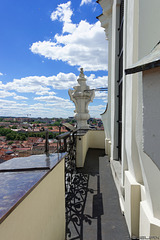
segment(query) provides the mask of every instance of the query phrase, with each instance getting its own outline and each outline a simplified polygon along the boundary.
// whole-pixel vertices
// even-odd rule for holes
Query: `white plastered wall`
[[[142,178],[140,165],[139,161],[135,135],[136,123],[137,97],[137,80],[135,76],[131,76],[127,80],[125,74],[123,74],[123,88],[122,111],[122,152],[121,175],[121,179],[120,186],[124,186],[124,194],[125,192],[124,201],[124,211],[129,231],[131,236],[139,236],[139,215],[140,193],[140,188],[138,182],[142,182]],[[137,46],[138,30],[136,29],[137,25],[137,16],[138,12],[136,12],[137,8],[137,1],[124,1],[124,23],[123,30],[124,28],[123,43],[123,65],[125,70],[127,65],[131,65],[137,61]],[[111,80],[116,83],[115,77]],[[112,28],[116,28],[114,24]],[[118,106],[116,106],[118,112]],[[136,202],[135,199],[135,194],[136,196]]]
[[[111,36],[112,47],[111,51],[111,56],[110,60],[111,62],[111,66],[109,70],[111,73],[111,84],[110,88],[111,96],[111,104],[110,102],[111,108],[111,157],[110,155],[111,159],[119,160],[118,159],[118,113],[117,108],[118,110],[118,82],[117,84],[118,78],[119,76],[117,67],[118,65],[118,56],[119,52],[118,39],[119,31],[118,33],[119,23],[119,1],[113,1],[112,14],[112,31],[110,32]]]
[[[89,148],[105,149],[105,135],[104,131],[92,130],[90,130],[82,136],[77,136],[76,151],[76,166],[79,167],[83,167],[85,162],[86,155]]]
[[[0,225],[0,239],[3,240],[65,240],[65,198],[64,175],[64,160],[62,160],[34,189],[12,212]]]
[[[140,233],[139,231],[140,236],[145,234],[146,231],[146,236],[156,236],[160,236],[160,226],[159,222],[160,218],[160,196],[157,184],[160,180],[160,174],[159,170],[153,162],[152,159],[147,156],[143,151],[143,144],[142,146],[143,140],[143,110],[142,87],[142,74],[138,74],[139,79],[138,82],[138,99],[137,120],[136,124],[137,126],[136,133],[137,131],[136,137],[140,162],[141,166],[144,185],[146,196],[146,200],[141,202],[140,207]],[[140,59],[144,56],[150,53],[154,46],[156,45],[160,38],[160,31],[158,31],[159,27],[160,17],[159,11],[160,7],[160,1],[158,0],[151,1],[147,0],[140,0],[139,3],[139,23],[138,28],[139,26],[138,51],[138,59]],[[143,223],[147,221],[148,221],[148,225]]]
[[[148,233],[147,227],[143,224],[143,220],[149,219],[151,229],[150,234],[157,233],[158,225],[153,226],[153,222],[157,224],[157,221],[153,221],[153,217],[159,216],[158,204],[160,193],[155,194],[155,185],[157,180],[159,182],[158,172],[151,159],[147,158],[143,152],[142,140],[143,138],[142,115],[143,106],[142,97],[142,73],[124,76],[123,80],[123,97],[122,134],[122,165],[121,183],[125,188],[125,199],[124,210],[129,230],[131,236],[135,235],[137,237],[146,231],[146,237]],[[156,0],[152,1],[148,0],[125,0],[124,19],[124,61],[123,63],[124,69],[131,67],[136,62],[151,51],[160,38],[159,26],[160,18],[159,10],[160,8],[160,1]],[[116,136],[114,122],[116,118],[115,112],[116,107],[115,94],[116,94],[115,87],[116,80],[115,67],[116,63],[115,58],[116,45],[115,32],[115,12],[116,4],[119,1],[113,0],[112,17],[112,26],[108,36],[109,41],[111,46],[108,60],[109,64],[109,91],[111,97],[108,102],[108,110],[102,118],[106,129],[110,126],[111,154],[113,160],[115,155],[114,141]],[[136,208],[132,207],[133,197],[135,193],[137,197]],[[144,186],[144,198],[141,199],[142,194],[141,193],[142,186]],[[109,0],[103,1],[103,6],[109,4]],[[109,16],[106,15],[106,19],[103,19],[104,23],[108,19],[109,22]],[[149,211],[146,209],[150,209],[151,214],[146,215]],[[107,26],[107,32],[109,29],[107,24]],[[142,204],[144,200],[146,204]],[[148,218],[152,215],[152,219]],[[103,12],[103,18],[105,15]]]
[[[129,225],[128,215],[132,216],[131,211],[129,214],[129,205],[126,201],[132,202],[132,193],[128,197],[129,191],[126,191],[125,209],[125,213],[131,236],[132,235],[149,236],[153,235],[153,231],[148,235],[148,230],[146,224],[146,231],[143,222],[149,219],[149,213],[146,217],[149,208],[154,217],[154,207],[156,213],[158,206],[156,201],[154,201],[156,193],[155,193],[155,183],[156,185],[154,174],[156,174],[156,180],[158,180],[156,170],[151,159],[148,158],[143,152],[142,140],[143,138],[143,132],[142,119],[143,115],[142,86],[142,73],[138,74],[133,74],[126,77],[126,103],[124,107],[125,111],[125,147],[127,156],[128,170],[135,179],[136,182],[144,185],[146,197],[145,204],[139,203],[140,213],[140,217],[137,210],[137,218],[139,222],[137,230],[132,222]],[[129,67],[150,52],[154,46],[159,40],[160,35],[158,31],[158,23],[160,20],[158,9],[160,9],[160,1],[155,1],[143,0],[141,1],[138,0],[134,1],[127,1],[128,6],[127,19],[127,26],[126,45],[127,43],[125,68]],[[125,188],[129,185],[127,180],[125,183]],[[132,189],[132,181],[130,181],[130,189]],[[155,234],[156,234],[158,226],[154,226],[156,230]],[[148,206],[145,212],[144,210],[145,206]],[[150,225],[154,221],[150,219]],[[138,186],[137,188],[137,195],[138,193]]]
[[[110,72],[111,66],[111,62],[112,44],[111,38],[112,30],[112,0],[103,0],[99,2],[103,10],[103,15],[99,17],[100,23],[101,21],[101,25],[105,30],[106,35],[108,42],[108,89],[111,89],[111,70]],[[103,122],[105,133],[105,151],[109,156],[110,158],[111,148],[111,107],[111,93],[112,92],[108,91],[108,102],[106,111],[102,114],[101,115],[102,120]],[[107,58],[106,61],[107,63]]]

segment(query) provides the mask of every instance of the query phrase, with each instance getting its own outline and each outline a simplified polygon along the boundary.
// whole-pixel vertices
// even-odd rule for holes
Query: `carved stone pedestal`
[[[87,121],[90,117],[88,107],[89,103],[93,101],[95,94],[94,90],[91,91],[89,86],[86,85],[86,79],[83,72],[83,68],[81,68],[79,78],[77,79],[78,83],[78,85],[74,87],[73,86],[74,90],[69,89],[68,94],[69,92],[70,99],[74,102],[75,106],[75,114],[74,116],[77,121],[78,126],[77,127],[81,129],[87,129],[89,128],[89,124],[88,126]]]

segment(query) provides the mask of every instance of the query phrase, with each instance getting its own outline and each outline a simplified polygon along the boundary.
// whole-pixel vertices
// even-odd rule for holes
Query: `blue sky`
[[[87,79],[87,83],[91,88],[106,87],[108,83],[107,60],[107,43],[104,31],[96,17],[101,14],[102,10],[95,0],[74,0],[70,1],[58,0],[59,1],[43,0],[26,1],[18,0],[14,1],[8,0],[0,2],[0,116],[26,116],[31,113],[31,117],[66,117],[74,115],[74,104],[69,100],[68,89],[76,85],[80,67],[84,68],[85,75]],[[89,105],[90,115],[93,117],[100,117],[100,115],[105,109],[107,98],[107,93],[103,92],[97,92],[94,101]]]

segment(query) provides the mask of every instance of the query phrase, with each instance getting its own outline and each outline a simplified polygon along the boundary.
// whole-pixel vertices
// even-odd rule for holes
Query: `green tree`
[[[13,131],[9,130],[11,129],[0,128],[0,134],[1,136],[5,136]]]
[[[16,135],[13,133],[9,133],[6,135],[6,139],[9,140],[15,140],[16,139]]]
[[[17,126],[12,126],[12,129],[17,129]]]
[[[53,126],[60,126],[61,122],[60,120],[55,122],[54,121]]]
[[[18,140],[19,142],[20,138],[20,134],[16,134],[15,140]]]
[[[22,141],[25,141],[26,139],[26,137],[23,133],[20,137],[21,142]]]

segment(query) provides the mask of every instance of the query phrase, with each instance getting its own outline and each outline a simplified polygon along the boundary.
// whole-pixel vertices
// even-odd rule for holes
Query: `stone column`
[[[69,92],[70,99],[74,102],[75,106],[75,114],[74,116],[77,121],[78,127],[78,128],[83,129],[89,129],[89,124],[88,126],[87,121],[90,117],[88,107],[89,103],[93,101],[95,94],[94,90],[90,91],[90,87],[86,85],[86,79],[83,72],[83,68],[81,68],[79,78],[77,79],[78,83],[78,85],[74,87],[73,86],[74,90],[69,89],[68,94]]]

